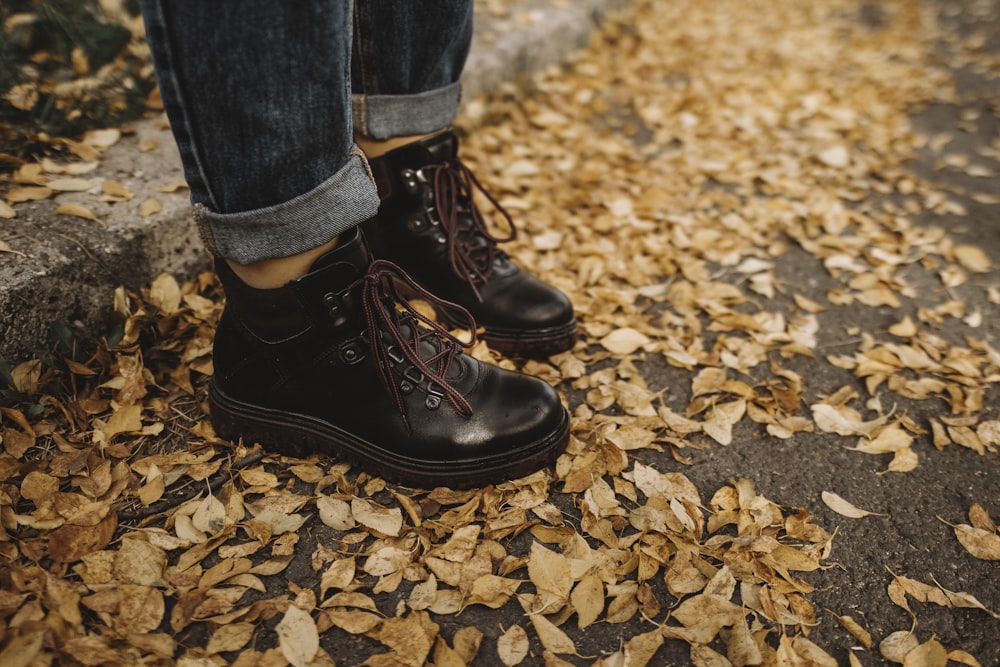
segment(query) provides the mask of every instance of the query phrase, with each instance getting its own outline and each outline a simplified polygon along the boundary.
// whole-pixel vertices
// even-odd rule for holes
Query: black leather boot
[[[309,274],[278,289],[257,290],[244,284],[221,259],[216,266],[228,300],[216,334],[214,358],[215,373],[209,388],[210,416],[217,433],[226,439],[260,443],[266,448],[293,457],[318,452],[351,461],[372,474],[421,488],[481,486],[528,474],[555,461],[568,441],[568,416],[555,391],[542,380],[482,363],[462,352],[462,343],[412,309],[396,290],[401,283],[427,300],[433,299],[390,262],[372,260],[358,230],[317,261]]]
[[[494,348],[509,354],[536,357],[548,356],[571,348],[576,340],[577,324],[570,301],[562,292],[515,265],[497,244],[514,238],[515,231],[509,216],[457,157],[458,139],[451,130],[394,150],[370,161],[382,202],[378,215],[363,226],[375,256],[395,262],[433,294],[465,307],[484,329],[483,338]],[[491,234],[472,194],[478,189],[510,224],[511,234],[503,239]],[[450,325],[456,325],[456,313],[446,308],[437,311]]]

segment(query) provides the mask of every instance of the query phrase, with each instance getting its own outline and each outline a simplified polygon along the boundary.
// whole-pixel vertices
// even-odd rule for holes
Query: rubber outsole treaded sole
[[[266,408],[233,399],[225,394],[213,379],[209,386],[210,418],[217,435],[226,440],[260,444],[266,450],[294,458],[303,458],[316,453],[332,456],[355,465],[361,469],[390,481],[421,488],[448,487],[458,489],[480,487],[522,477],[552,464],[565,449],[569,435],[569,420],[565,410],[558,429],[547,438],[530,447],[517,449],[507,454],[485,458],[450,461],[428,461],[406,457],[383,450],[328,423],[310,416]]]

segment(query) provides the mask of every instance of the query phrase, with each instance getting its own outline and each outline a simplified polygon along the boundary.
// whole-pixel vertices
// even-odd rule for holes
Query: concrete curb
[[[92,336],[106,331],[114,287],[122,284],[133,290],[147,284],[162,271],[183,279],[209,267],[209,261],[191,219],[186,189],[171,189],[184,178],[170,132],[160,120],[143,120],[124,129],[122,139],[105,152],[96,171],[85,175],[97,184],[90,192],[61,194],[54,199],[17,205],[14,219],[0,219],[0,237],[16,252],[0,254],[0,352],[10,363],[30,356],[33,350],[45,348],[50,325],[63,322]],[[506,6],[501,15],[477,5],[476,34],[462,83],[466,101],[498,89],[501,85],[564,60],[567,55],[585,45],[601,18],[609,11],[628,5],[628,0],[528,0]],[[100,202],[100,180],[118,181],[134,195],[128,202]],[[96,221],[54,213],[59,205],[72,202],[83,204],[98,217]],[[144,202],[154,198],[162,207],[159,212],[144,217],[139,213]]]

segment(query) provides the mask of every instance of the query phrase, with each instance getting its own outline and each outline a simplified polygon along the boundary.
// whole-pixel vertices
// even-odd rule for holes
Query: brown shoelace
[[[422,169],[431,185],[441,224],[448,237],[449,256],[452,268],[456,275],[467,282],[480,299],[478,285],[486,282],[492,273],[495,260],[502,253],[496,245],[516,239],[516,229],[510,215],[486,189],[460,159],[456,157],[445,162],[429,165]],[[494,236],[487,227],[486,221],[474,199],[476,189],[483,194],[495,209],[507,222],[510,232],[507,236]]]
[[[428,382],[428,390],[438,389],[460,414],[470,416],[473,410],[466,400],[446,379],[449,368],[463,348],[470,348],[476,342],[476,324],[470,313],[460,306],[440,299],[420,286],[394,263],[384,260],[376,260],[371,265],[367,274],[358,280],[353,287],[361,285],[362,307],[369,335],[371,352],[384,384],[393,396],[400,413],[408,427],[401,389],[392,376],[392,368],[399,361],[390,354],[390,347],[398,348],[403,358]],[[399,292],[398,285],[404,285],[424,300],[456,310],[468,322],[472,337],[470,341],[464,342],[416,310]],[[421,353],[421,345],[425,342],[430,343],[437,352],[425,358]]]

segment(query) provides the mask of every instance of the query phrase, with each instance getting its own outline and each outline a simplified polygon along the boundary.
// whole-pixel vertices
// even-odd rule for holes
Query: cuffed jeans
[[[318,246],[375,215],[380,202],[363,155],[354,143],[354,132],[375,140],[429,133],[450,125],[458,111],[459,83],[472,35],[472,0],[354,0],[284,0],[141,0],[162,99],[177,143],[202,234],[212,253],[242,263],[296,254]]]

